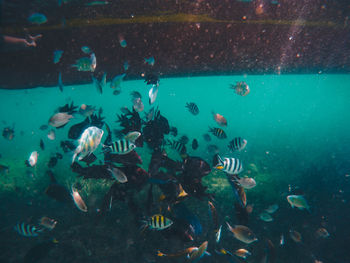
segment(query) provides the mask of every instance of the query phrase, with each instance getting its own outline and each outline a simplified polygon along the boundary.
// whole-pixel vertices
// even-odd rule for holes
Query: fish
[[[155,101],[157,97],[158,91],[158,86],[156,85],[152,85],[151,89],[149,91],[149,104],[152,105]]]
[[[14,133],[14,129],[10,127],[5,127],[3,130],[2,135],[4,138],[10,141],[13,140],[14,136],[15,136]]]
[[[102,80],[98,80],[96,77],[92,76],[92,80],[99,94],[102,94],[103,93],[103,89],[106,84],[106,75],[107,77],[106,73],[103,73],[103,75],[101,79]]]
[[[249,94],[250,92],[250,91],[249,87],[247,83],[242,81],[243,82],[237,82],[235,85],[231,84],[230,87],[232,89],[234,89],[234,92],[239,95],[241,96],[245,96]]]
[[[319,238],[328,238],[330,235],[328,231],[326,230],[328,229],[323,228],[319,228],[315,233],[316,237]]]
[[[125,135],[124,138],[124,139],[129,141],[133,143],[135,143],[135,142],[141,135],[141,133],[137,131],[133,131],[131,132],[127,132],[129,133]]]
[[[179,142],[185,145],[189,142],[189,138],[185,135],[181,136],[181,138],[179,140]]]
[[[49,170],[45,173],[50,177],[50,182],[49,186],[45,189],[45,194],[51,198],[52,198],[59,202],[64,203],[70,203],[72,202],[72,198],[69,191],[63,186],[59,184],[58,183],[53,173]]]
[[[274,205],[267,206],[269,207],[265,209],[266,212],[272,214],[276,212],[278,210],[279,206],[276,204],[272,204]]]
[[[85,6],[92,6],[103,5],[107,5],[110,3],[107,1],[95,1],[87,3],[86,2]]]
[[[257,237],[255,235],[248,227],[241,225],[235,225],[234,229],[230,226],[228,222],[226,222],[227,225],[230,232],[232,232],[235,238],[238,240],[247,244],[254,243],[252,242],[258,241]]]
[[[43,231],[43,229],[39,228],[39,227],[21,222],[23,223],[17,223],[14,229],[18,234],[27,237],[35,237],[39,235],[39,233]]]
[[[149,65],[154,66],[155,62],[155,60],[153,56],[146,58],[144,58],[144,63],[147,63]]]
[[[8,174],[9,172],[9,167],[4,165],[0,164],[0,174]]]
[[[218,124],[223,127],[226,127],[227,126],[227,122],[226,118],[225,118],[221,115],[217,113],[212,112],[214,119],[216,122]]]
[[[48,163],[48,167],[51,168],[55,167],[57,163],[58,160],[57,157],[54,156],[50,158]]]
[[[85,129],[80,138],[78,141],[78,145],[74,152],[73,158],[72,159],[72,163],[73,163],[75,159],[79,154],[79,159],[77,160],[82,160],[83,158],[96,150],[100,143],[104,133],[104,131],[94,126],[92,126]]]
[[[63,88],[64,86],[62,80],[62,76],[61,72],[59,72],[58,79],[58,86],[60,91],[63,92]]]
[[[211,139],[210,135],[206,133],[207,134],[203,134],[203,138],[206,142],[210,142],[211,140]]]
[[[247,250],[242,248],[243,249],[238,249],[234,252],[234,256],[235,255],[241,258],[245,259],[252,254]]]
[[[110,84],[110,88],[114,89],[115,90],[121,90],[121,83],[122,83],[125,76],[126,76],[125,72],[124,74],[118,75],[113,78]]]
[[[88,54],[92,53],[92,50],[87,46],[82,46],[81,49],[82,52],[86,54]]]
[[[31,14],[28,18],[28,20],[30,23],[39,25],[43,24],[47,22],[47,18],[44,14],[40,13],[35,13]]]
[[[288,203],[290,204],[292,208],[297,207],[299,209],[305,209],[309,211],[310,213],[310,208],[308,204],[307,203],[306,199],[301,195],[288,195],[287,198]]]
[[[192,144],[192,149],[195,150],[197,149],[199,145],[198,146],[198,141],[195,139],[193,139]]]
[[[178,135],[178,131],[176,127],[171,127],[170,130],[170,134],[175,137]]]
[[[185,154],[187,150],[186,151],[186,146],[182,143],[178,141],[174,140],[173,141],[169,140],[167,140],[167,145],[169,145],[172,149],[176,150],[179,154]]]
[[[75,64],[72,65],[72,67],[74,67],[79,71],[87,71],[94,72],[97,66],[95,53],[91,53],[90,56],[91,57],[84,57],[77,59]]]
[[[128,182],[128,180],[125,174],[119,169],[115,167],[112,167],[107,170],[110,171],[113,178],[120,183],[124,183]]]
[[[64,52],[65,51],[59,50],[55,50],[53,54],[53,63],[55,64],[59,63],[62,56]]]
[[[74,203],[79,210],[83,212],[87,212],[88,211],[87,207],[85,203],[81,197],[78,191],[72,186],[71,189],[71,195],[73,199]]]
[[[234,139],[230,141],[228,147],[230,151],[241,151],[245,148],[247,144],[247,140],[243,139],[240,137],[235,137]]]
[[[42,226],[47,229],[51,231],[52,230],[54,229],[57,223],[57,221],[48,217],[44,216],[40,218],[39,223]]]
[[[39,153],[38,155],[37,151],[33,151],[30,155],[28,159],[29,160],[25,160],[27,161],[25,162],[28,167],[34,167],[37,163]]]
[[[262,221],[267,222],[272,222],[273,220],[272,216],[268,213],[264,212],[262,213],[260,213],[259,217]]]
[[[209,127],[209,132],[210,132],[215,136],[220,139],[224,139],[228,137],[227,136],[225,132],[220,128],[213,128]]]
[[[281,234],[280,239],[279,245],[282,246],[284,246],[285,242],[285,238],[283,234]]]
[[[190,249],[188,254],[187,257],[190,261],[196,261],[203,257],[205,254],[210,255],[207,251],[208,243],[208,241],[206,241],[202,243],[198,248],[194,247],[195,248]]]
[[[214,157],[214,168],[218,170],[221,170],[229,174],[238,174],[242,172],[243,170],[242,162],[238,159],[234,158],[226,158],[222,159],[219,155],[220,154],[216,154]]]
[[[56,128],[61,128],[65,126],[73,117],[73,115],[71,115],[65,112],[61,112],[54,114],[49,120],[49,125]]]
[[[82,116],[89,117],[96,111],[96,107],[94,106],[83,104],[80,107],[78,112],[80,112],[78,113],[82,115]]]
[[[145,75],[145,78],[144,83],[145,81],[147,85],[154,85],[159,86],[159,82],[160,80],[158,76],[159,75],[152,74],[154,73],[150,73]]]
[[[126,48],[127,47],[127,43],[123,35],[121,34],[118,35],[118,40],[120,45],[122,48]]]
[[[55,136],[55,131],[51,129],[48,133],[47,136],[47,138],[51,140],[55,140],[56,136],[55,138],[56,134]]]
[[[191,103],[186,103],[186,106],[185,106],[189,111],[190,113],[194,115],[198,115],[199,113],[199,109],[197,105],[193,102],[189,102]]]
[[[129,65],[128,61],[125,61],[123,65],[124,70],[127,71],[129,69]]]
[[[64,140],[66,141],[62,141],[61,140],[60,145],[64,153],[66,153],[72,151],[76,149],[76,147],[72,141]]]
[[[39,145],[42,150],[46,149],[45,148],[45,146],[43,141],[41,138]]]
[[[157,214],[147,219],[149,220],[145,221],[144,222],[144,227],[148,228],[152,230],[163,230],[168,228],[173,225],[173,221],[171,219],[167,218],[160,214]]]
[[[127,154],[134,150],[136,147],[137,146],[133,143],[125,139],[121,139],[114,142],[110,145],[103,145],[103,152],[106,153],[111,153],[109,152],[120,154]]]
[[[144,109],[144,105],[141,99],[142,98],[134,98],[132,101],[133,105],[133,109],[137,112],[142,112]]]
[[[302,241],[302,237],[300,233],[294,230],[290,230],[289,233],[292,240],[297,243],[301,243]]]
[[[207,148],[207,152],[210,154],[217,154],[219,153],[219,149],[216,145],[210,144],[212,145],[208,145]]]
[[[236,180],[240,186],[241,185],[243,188],[247,189],[251,189],[255,187],[256,185],[256,181],[252,178],[246,177],[242,177],[244,178],[236,178]]]
[[[45,125],[41,125],[39,128],[40,130],[44,130],[48,129],[48,125],[44,124]]]

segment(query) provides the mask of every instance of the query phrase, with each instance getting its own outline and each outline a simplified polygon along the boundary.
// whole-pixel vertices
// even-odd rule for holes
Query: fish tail
[[[106,154],[111,152],[112,151],[111,146],[106,145],[102,144],[102,150],[103,154]]]
[[[158,250],[157,252],[157,256],[159,257],[168,256],[166,254],[161,252],[161,251]]]
[[[220,154],[216,154],[213,159],[213,166],[218,169],[222,169],[224,164],[224,162],[220,156],[218,155]]]

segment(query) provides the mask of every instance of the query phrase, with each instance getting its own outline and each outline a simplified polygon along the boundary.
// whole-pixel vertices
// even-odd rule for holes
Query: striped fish
[[[14,230],[19,234],[26,237],[34,237],[38,236],[39,233],[43,231],[44,230],[33,225],[26,224],[23,222],[20,224],[19,222],[14,228]]]
[[[233,158],[226,158],[222,159],[218,154],[214,157],[216,160],[216,165],[214,165],[214,168],[220,170],[221,170],[229,174],[239,174],[243,169],[242,163],[239,159]]]
[[[163,230],[170,227],[173,223],[173,221],[163,216],[164,215],[156,214],[158,215],[154,215],[147,220],[147,225],[150,229],[155,230]]]
[[[244,149],[245,148],[247,144],[247,140],[243,139],[240,137],[236,137],[229,143],[228,148],[232,151],[240,151]]]
[[[103,145],[103,149],[104,153],[108,153],[111,152],[119,154],[126,154],[130,152],[136,148],[136,145],[128,140],[124,139],[122,139],[112,143],[111,145]]]
[[[192,103],[186,103],[186,106],[184,107],[188,108],[188,109],[190,112],[191,113],[194,115],[198,115],[199,113],[199,109],[197,105],[195,103],[191,102]]]
[[[182,143],[178,141],[175,140],[173,141],[168,140],[167,144],[171,146],[171,148],[175,150],[179,153],[181,154],[185,154],[186,152],[186,146]]]
[[[220,139],[224,139],[228,137],[227,136],[223,129],[219,128],[213,128],[209,127],[209,132],[213,133],[212,134]]]

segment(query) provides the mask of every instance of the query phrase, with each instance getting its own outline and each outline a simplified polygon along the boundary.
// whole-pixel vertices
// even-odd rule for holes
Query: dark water
[[[0,163],[9,167],[9,173],[1,174],[0,193],[1,197],[0,252],[2,262],[185,262],[186,254],[179,257],[157,257],[157,251],[176,253],[208,241],[208,251],[212,255],[202,257],[201,262],[240,262],[238,258],[217,254],[215,250],[225,249],[232,252],[240,248],[248,249],[252,255],[247,258],[246,262],[350,262],[348,250],[350,209],[348,205],[349,193],[350,122],[348,117],[350,92],[346,87],[350,80],[348,75],[320,75],[219,76],[213,77],[161,79],[157,100],[151,107],[148,103],[149,87],[142,81],[127,81],[122,83],[122,93],[117,96],[113,96],[108,82],[101,96],[93,85],[67,86],[62,94],[57,88],[41,88],[12,91],[1,90],[1,128],[14,128],[14,137],[11,141],[3,137],[0,141],[1,156]],[[206,151],[209,144],[217,145],[221,156],[240,158],[244,169],[240,177],[250,176],[256,180],[256,187],[245,190],[248,206],[254,207],[246,224],[257,236],[258,241],[248,245],[234,238],[227,228],[225,221],[232,225],[241,224],[234,206],[236,199],[224,173],[214,169],[202,180],[207,192],[215,195],[214,203],[222,230],[222,236],[219,245],[215,242],[213,220],[208,211],[208,196],[191,194],[179,203],[199,219],[202,229],[201,233],[192,233],[194,241],[185,241],[180,237],[183,230],[175,230],[169,234],[165,231],[140,230],[140,220],[161,213],[174,220],[184,215],[173,202],[159,201],[162,185],[153,184],[153,206],[148,201],[149,181],[135,188],[128,182],[125,201],[113,200],[111,210],[101,217],[99,211],[104,197],[114,180],[98,179],[83,179],[71,171],[72,152],[63,153],[59,143],[67,138],[69,127],[84,120],[78,113],[63,129],[50,128],[40,131],[39,126],[47,123],[58,107],[71,102],[78,106],[84,103],[102,108],[106,123],[113,129],[118,129],[117,114],[121,114],[120,107],[131,107],[131,91],[140,91],[146,112],[153,106],[158,106],[161,114],[169,121],[169,125],[178,129],[178,136],[165,135],[165,139],[178,139],[183,135],[188,136],[187,155],[201,157],[212,168],[213,153]],[[47,173],[49,160],[58,152],[63,154],[63,159],[58,159],[56,166],[51,169],[59,183],[68,189],[79,182],[79,192],[89,209],[85,214],[72,204],[62,204],[50,198],[44,193],[51,181]],[[52,231],[43,231],[36,237],[23,237],[13,230],[14,225],[23,222],[38,226],[38,220],[44,215],[59,221]],[[227,135],[227,139],[218,139],[211,135],[211,142],[206,142],[203,138],[209,127],[219,127],[213,119],[212,111],[222,114],[229,124],[223,128]],[[303,195],[310,207],[310,211],[293,208],[288,204],[286,197],[291,194]],[[55,237],[59,243],[44,248],[49,252],[37,258],[33,256],[24,257],[32,247],[45,242],[50,242]],[[144,162],[138,166],[147,171],[153,150],[146,144],[135,149]],[[240,152],[231,153],[227,146],[230,140],[240,136],[248,141],[246,148]],[[248,83],[251,91],[246,97],[238,96],[228,85],[242,80]],[[273,222],[263,222],[259,215],[271,204],[277,204],[279,208],[272,214]],[[39,151],[38,162],[34,168],[26,167],[25,162],[32,151]],[[201,112],[194,117],[185,107],[187,102],[195,102]],[[167,145],[164,149],[171,159],[182,162],[181,156]],[[299,244],[290,238],[289,230],[298,231],[303,237]],[[321,227],[327,229],[329,237],[325,238],[319,237],[316,232]],[[48,140],[47,135],[49,129],[55,129],[56,140]],[[194,150],[190,147],[193,139],[198,139],[199,148]],[[104,158],[98,147],[96,165]],[[44,141],[45,150],[39,148],[40,138]],[[285,246],[280,246],[281,234],[285,239]],[[274,245],[268,249],[268,239]],[[104,129],[103,143],[108,132]]]

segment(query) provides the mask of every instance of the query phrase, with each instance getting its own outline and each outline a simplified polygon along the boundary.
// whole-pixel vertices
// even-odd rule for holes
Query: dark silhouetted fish
[[[47,171],[47,175],[49,175],[51,180],[50,185],[46,188],[45,193],[50,197],[56,200],[57,201],[64,203],[73,203],[73,201],[70,192],[63,186],[57,183],[53,173],[49,170]]]
[[[85,129],[89,127],[91,125],[90,123],[90,119],[87,117],[84,121],[74,125],[70,127],[69,131],[68,132],[68,138],[71,139],[75,140],[79,138]]]
[[[159,81],[160,81],[158,76],[154,74],[150,73],[145,75],[145,79],[144,83],[145,81],[147,85],[159,85]]]
[[[81,160],[79,161],[85,162],[88,166],[92,163],[97,160],[97,158],[93,153],[89,153],[91,154],[87,155]]]
[[[39,129],[42,130],[47,130],[48,129],[48,125],[44,124],[45,125],[41,125]]]
[[[203,134],[203,137],[205,141],[210,142],[211,140],[211,139],[210,135],[206,133],[207,134]]]
[[[180,203],[175,204],[172,209],[172,210],[174,214],[175,218],[185,220],[188,224],[192,226],[196,235],[200,235],[202,232],[202,226],[197,216],[189,210],[185,204],[180,202]]]
[[[10,127],[7,127],[3,129],[2,136],[6,139],[11,141],[12,139],[13,141],[14,135],[14,129]]]
[[[64,152],[65,153],[70,152],[75,150],[77,146],[75,145],[74,144],[72,141],[64,140],[66,141],[61,141],[60,145],[62,149]]]
[[[56,153],[57,160],[58,159],[62,159],[63,157],[63,155],[59,153]]]
[[[199,109],[198,107],[195,103],[191,102],[192,103],[188,103],[187,102],[186,107],[189,111],[191,113],[194,115],[198,115],[199,113]]]
[[[71,115],[77,112],[77,110],[75,110],[79,107],[78,106],[74,106],[73,102],[71,102],[70,106],[69,104],[65,104],[65,105],[58,108],[58,112],[63,113],[69,113],[67,114]]]
[[[207,152],[210,154],[217,154],[219,153],[219,149],[218,146],[211,144],[212,145],[208,145],[207,148]]]
[[[142,160],[140,156],[135,151],[131,151],[130,153],[122,155],[118,154],[114,154],[110,153],[105,154],[105,162],[114,163],[118,163],[126,165],[129,165],[142,164]]]
[[[40,143],[41,144],[39,144],[41,149],[44,150],[45,148],[45,146],[43,141],[41,138]]]
[[[78,177],[82,177],[85,179],[91,179],[89,178],[96,179],[108,179],[113,180],[113,178],[110,171],[108,170],[110,166],[108,165],[94,165],[87,167],[82,167],[79,163],[75,162],[74,162],[71,167],[73,172],[79,174]]]
[[[179,142],[185,145],[186,144],[189,142],[189,138],[185,135],[183,135],[179,140]]]
[[[193,139],[192,144],[192,149],[195,150],[197,149],[199,145],[198,146],[198,141],[195,139]]]
[[[170,134],[174,136],[175,138],[177,136],[178,132],[177,128],[175,127],[171,127],[170,130]]]
[[[57,161],[58,161],[56,157],[51,157],[48,163],[48,167],[51,168],[55,167],[57,163]]]

